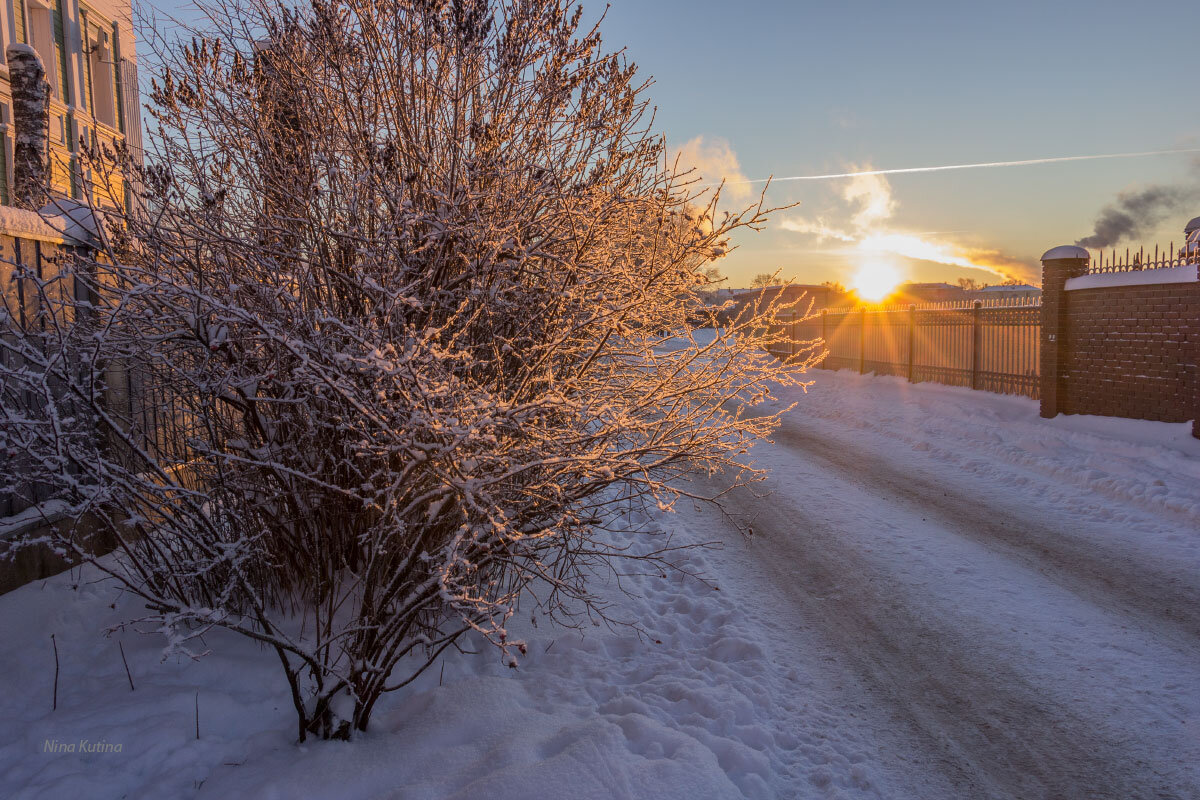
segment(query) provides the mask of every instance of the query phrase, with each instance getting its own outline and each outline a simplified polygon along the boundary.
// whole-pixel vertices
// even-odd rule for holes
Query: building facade
[[[20,44],[31,46],[40,58],[50,90],[47,159],[47,188],[53,198],[71,198],[86,204],[122,208],[125,204],[124,188],[119,179],[100,179],[84,167],[78,155],[82,141],[93,147],[124,142],[139,152],[142,145],[135,44],[129,0],[8,0],[0,24],[5,48],[0,48],[0,132],[4,135],[0,153],[0,204],[11,205],[13,193],[13,104],[6,46]]]
[[[902,305],[965,300],[965,292],[961,287],[945,283],[921,283],[909,282],[898,285],[887,299],[887,303]]]

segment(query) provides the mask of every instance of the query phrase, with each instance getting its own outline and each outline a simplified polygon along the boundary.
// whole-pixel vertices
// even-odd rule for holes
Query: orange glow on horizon
[[[877,261],[872,261],[862,264],[851,280],[851,288],[855,290],[862,299],[874,302],[881,301],[891,293],[901,281],[901,276],[898,270],[893,265]]]

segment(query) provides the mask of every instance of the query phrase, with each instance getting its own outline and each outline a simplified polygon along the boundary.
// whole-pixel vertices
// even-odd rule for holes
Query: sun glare
[[[856,290],[861,298],[871,301],[879,301],[886,297],[899,284],[901,277],[897,269],[892,265],[880,262],[869,262],[862,265],[851,280],[851,288]]]

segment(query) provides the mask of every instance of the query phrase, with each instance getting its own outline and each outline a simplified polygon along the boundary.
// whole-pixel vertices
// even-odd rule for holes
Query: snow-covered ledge
[[[53,200],[38,211],[33,211],[7,206],[0,206],[0,234],[22,239],[61,244],[98,246],[101,240],[100,230],[104,222],[103,215],[72,199]]]
[[[1085,289],[1143,285],[1186,283],[1198,281],[1197,265],[1192,264],[1174,267],[1132,271],[1090,274],[1068,279],[1065,284],[1066,291]]]
[[[63,243],[68,240],[64,230],[52,226],[39,212],[7,206],[0,206],[0,234],[11,236],[17,238],[56,243]]]

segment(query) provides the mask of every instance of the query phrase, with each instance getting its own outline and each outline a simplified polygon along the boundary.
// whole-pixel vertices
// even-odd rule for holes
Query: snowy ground
[[[685,567],[708,574],[710,584],[679,576],[635,578],[633,599],[609,590],[626,615],[639,617],[650,637],[598,627],[581,635],[523,621],[530,654],[514,672],[492,657],[455,656],[377,714],[371,733],[357,742],[294,744],[292,711],[271,655],[230,636],[210,637],[213,655],[195,662],[159,662],[160,641],[129,631],[104,638],[97,631],[131,610],[89,575],[66,575],[1,596],[0,797],[134,798],[739,798],[1200,798],[1200,446],[1184,426],[1084,418],[1039,419],[1032,401],[844,373],[815,372],[816,384],[758,458],[773,470],[767,497],[731,496],[731,510],[753,521],[754,537],[745,542],[722,515],[689,507],[656,523],[691,541],[723,540],[724,549],[689,552]],[[51,711],[54,633],[61,662],[57,711]],[[120,752],[79,752],[82,739],[120,747]],[[129,688],[117,642],[123,643],[137,691]]]

